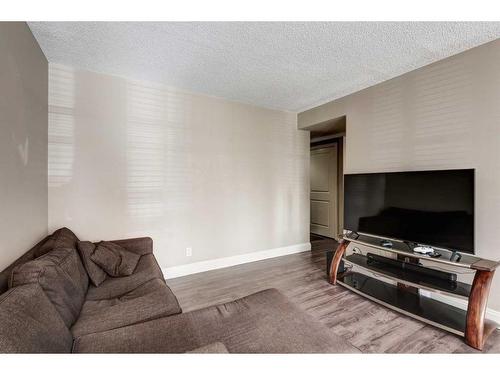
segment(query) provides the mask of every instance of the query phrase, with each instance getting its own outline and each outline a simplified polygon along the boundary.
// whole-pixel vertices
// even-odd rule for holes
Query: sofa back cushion
[[[71,353],[73,338],[69,330],[39,285],[31,284],[10,289],[0,296],[0,353]]]
[[[55,231],[52,235],[48,236],[41,246],[36,249],[35,254],[35,258],[39,257],[45,254],[54,249],[61,248],[69,248],[76,249],[78,238],[70,229],[64,227]]]
[[[89,282],[87,274],[76,250],[67,248],[57,248],[42,256],[19,266],[15,267],[11,274],[10,287],[14,287],[27,284],[39,284],[60,315],[67,327],[69,327],[75,322],[78,317],[85,298]]]
[[[0,294],[1,294],[7,291],[9,287],[9,281],[12,271],[15,267],[19,265],[35,259],[35,254],[39,248],[50,236],[47,236],[39,242],[32,248],[25,253],[17,259],[0,273]]]
[[[51,235],[47,236],[39,242],[32,248],[25,253],[0,273],[0,294],[6,292],[8,288],[9,279],[14,268],[19,265],[25,263],[45,254],[55,248],[62,247],[76,248],[76,243],[78,239],[74,233],[67,228],[60,228]]]

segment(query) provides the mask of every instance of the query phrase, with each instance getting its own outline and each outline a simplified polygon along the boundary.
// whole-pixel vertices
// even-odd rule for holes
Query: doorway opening
[[[310,133],[310,223],[311,243],[319,241],[337,241],[343,230],[343,182],[345,155],[346,117],[343,116],[314,125],[307,129]]]

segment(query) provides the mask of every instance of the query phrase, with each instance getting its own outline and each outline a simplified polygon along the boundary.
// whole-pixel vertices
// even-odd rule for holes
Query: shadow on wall
[[[371,89],[374,90],[369,119],[371,135],[371,159],[383,171],[400,170],[402,165],[406,165],[423,170],[437,168],[444,163],[452,163],[461,168],[468,159],[468,153],[473,151],[468,138],[474,123],[467,99],[471,94],[473,81],[462,64],[457,63],[444,65],[437,65],[429,67],[420,74],[408,77],[408,86],[402,85],[400,80],[392,80]],[[413,112],[408,114],[408,108],[413,108]]]
[[[159,90],[132,83],[127,83],[127,145],[126,149],[127,157],[127,181],[126,186],[128,215],[133,218],[153,218],[162,216],[163,212],[162,201],[162,194],[164,182],[164,157],[162,124],[164,99]]]
[[[75,85],[74,72],[72,69],[60,66],[50,66],[49,85],[48,157],[48,187],[59,187],[70,183],[73,175],[75,132],[74,116],[75,96]]]
[[[128,227],[130,235],[140,236],[147,233],[154,238],[176,238],[181,241],[188,241],[190,234],[185,232],[189,225],[185,217],[192,207],[190,197],[193,188],[192,183],[193,166],[191,162],[191,154],[189,150],[192,136],[191,131],[189,113],[192,103],[187,95],[167,90],[163,86],[142,82],[126,81],[126,103],[127,108],[126,125],[126,199]]]
[[[295,114],[251,106],[222,99],[179,91],[162,85],[89,72],[50,64],[49,77],[49,230],[68,225],[84,239],[97,240],[121,237],[150,236],[154,239],[159,262],[164,267],[308,243],[308,138],[307,133],[297,130]],[[186,248],[193,248],[192,257],[188,257]]]

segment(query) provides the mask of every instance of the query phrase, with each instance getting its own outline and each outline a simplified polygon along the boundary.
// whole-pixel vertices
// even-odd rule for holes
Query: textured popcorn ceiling
[[[225,98],[265,107],[295,111],[301,111],[359,90],[500,37],[500,23],[385,23],[339,22],[317,23],[226,23],[204,22],[182,23],[160,22],[149,23],[135,22],[116,23],[110,22],[30,22],[29,25],[49,61],[92,71],[163,83],[181,89]]]

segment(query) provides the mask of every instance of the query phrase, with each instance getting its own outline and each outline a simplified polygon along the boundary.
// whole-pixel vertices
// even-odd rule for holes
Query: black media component
[[[330,275],[330,271],[331,263],[333,259],[333,257],[334,251],[326,251],[326,256],[327,260],[326,265],[326,272],[328,276]]]
[[[395,259],[385,257],[375,254],[367,253],[367,264],[371,264],[376,265],[380,267],[391,267],[400,269],[405,270],[424,277],[431,277],[443,280],[450,282],[456,282],[458,276],[454,273],[437,270],[421,266],[422,265],[402,261]]]

